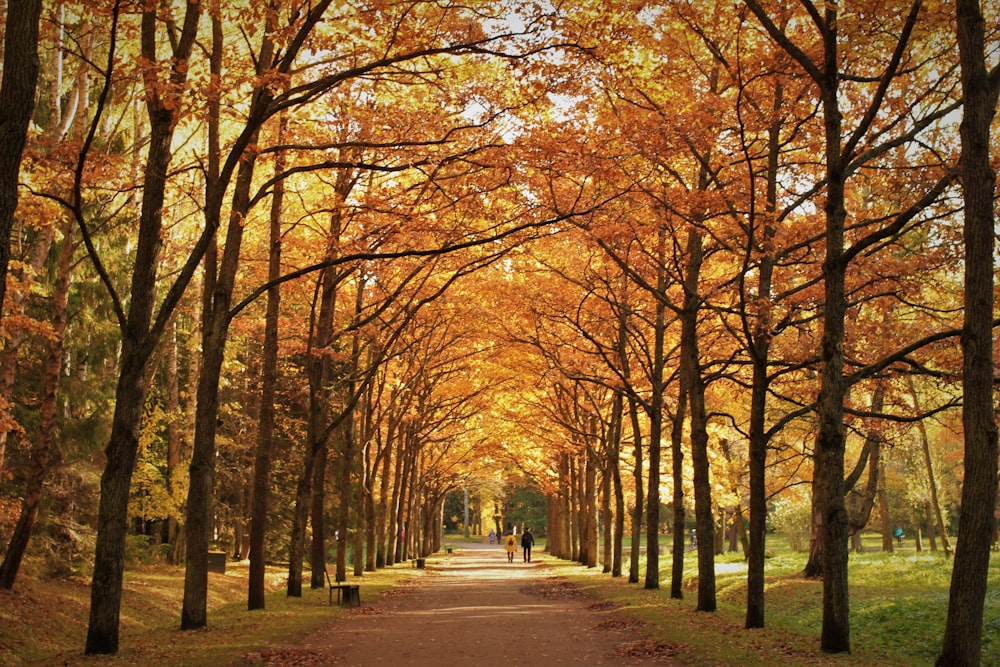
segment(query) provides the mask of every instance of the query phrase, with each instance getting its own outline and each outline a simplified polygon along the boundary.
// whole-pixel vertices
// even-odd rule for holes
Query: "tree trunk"
[[[381,568],[392,564],[389,550],[390,538],[392,534],[390,524],[391,508],[390,501],[390,493],[392,477],[391,472],[391,465],[394,459],[398,460],[398,454],[393,456],[392,439],[387,436],[382,453],[381,468],[378,502],[376,512],[376,568]]]
[[[339,452],[338,463],[339,478],[337,482],[339,489],[339,509],[337,519],[337,575],[341,581],[346,580],[347,564],[347,551],[350,522],[350,510],[355,504],[355,495],[353,486],[352,475],[354,463],[355,439],[353,420],[349,414],[341,426],[341,448]]]
[[[7,8],[2,76],[0,83],[0,146],[4,146],[0,153],[0,312],[2,310],[6,292],[6,279],[10,254],[10,241],[18,199],[18,186],[20,174],[20,165],[30,123],[34,112],[39,65],[38,51],[39,21],[42,5],[41,0],[9,0]],[[0,450],[0,470],[3,462],[3,452]]]
[[[879,485],[878,498],[880,510],[881,522],[882,547],[883,551],[892,553],[894,550],[892,531],[892,524],[891,513],[888,499],[888,495],[885,489],[884,464],[880,463],[882,470],[880,478],[883,482]]]
[[[186,548],[184,596],[181,615],[181,630],[204,628],[207,624],[208,571],[208,551],[212,536],[214,505],[214,487],[220,380],[231,316],[229,312],[238,271],[245,219],[249,209],[249,198],[256,159],[252,155],[241,161],[235,184],[225,246],[218,276],[206,281],[206,290],[211,290],[211,307],[203,314],[202,363],[197,390],[198,400],[195,421],[195,435],[190,466],[189,488],[186,512]],[[220,215],[223,193],[220,184],[207,194],[206,219]],[[269,62],[270,55],[263,53],[264,62]]]
[[[930,444],[925,424],[921,419],[916,423],[921,442],[922,453],[928,480],[928,486],[930,493],[930,503],[927,509],[928,514],[933,510],[933,515],[936,520],[937,531],[940,536],[946,558],[951,556],[951,550],[938,497],[937,484],[934,473],[930,449]],[[914,405],[915,412],[920,415],[921,409],[920,401],[912,377],[908,377],[908,386]],[[936,550],[936,545],[934,539],[934,524],[928,520],[928,533],[932,551]]]
[[[171,322],[168,333],[166,367],[164,372],[166,383],[166,398],[168,418],[166,426],[167,442],[167,450],[165,476],[167,494],[173,499],[178,492],[176,478],[181,471],[181,462],[183,447],[183,431],[181,427],[182,418],[178,358],[178,347],[176,317]],[[167,561],[175,565],[179,563],[173,560],[174,548],[179,532],[179,524],[178,517],[171,514],[165,522],[164,542],[171,546]]]
[[[609,442],[609,452],[606,470],[610,470],[611,476],[611,491],[614,496],[614,519],[611,573],[613,577],[622,577],[623,565],[623,549],[625,510],[624,494],[620,466],[620,459],[621,441],[624,412],[624,395],[619,391],[615,395],[612,418],[612,427]]]
[[[861,551],[861,533],[869,522],[879,488],[884,488],[884,484],[880,484],[880,474],[883,469],[881,462],[881,451],[882,433],[874,427],[868,427],[861,455],[855,468],[845,481],[845,492],[855,499],[848,512],[849,530],[852,550]],[[879,414],[883,410],[885,391],[884,384],[879,384],[872,393],[870,408],[871,414]],[[866,486],[862,492],[855,488],[866,466],[868,470],[868,478]]]
[[[956,548],[942,652],[936,664],[952,667],[979,664],[981,657],[984,600],[986,594],[991,545],[993,540],[997,489],[998,438],[994,400],[993,319],[994,297],[994,205],[995,175],[991,166],[990,145],[991,123],[995,113],[1000,80],[990,76],[986,68],[984,21],[978,0],[957,0],[957,29],[964,99],[963,116],[960,128],[962,151],[960,164],[964,199],[965,289],[965,319],[962,336],[963,362],[963,422],[965,442],[964,477]]]
[[[777,207],[778,168],[781,146],[781,121],[777,120],[768,127],[768,144],[765,212],[761,248],[762,254],[758,267],[757,299],[760,304],[753,327],[753,338],[750,342],[750,354],[752,362],[752,380],[749,423],[749,535],[747,591],[746,629],[763,628],[765,623],[765,574],[767,497],[766,476],[767,449],[770,439],[766,427],[770,346],[772,335],[772,282],[775,263],[774,248],[775,229],[774,218]],[[783,87],[780,83],[776,86],[773,110],[779,119],[783,101]]]
[[[167,106],[155,90],[147,90],[147,105],[151,126],[129,302],[122,333],[119,376],[115,394],[115,408],[102,478],[89,619],[85,650],[86,654],[112,654],[119,650],[119,623],[124,566],[124,549],[127,526],[129,490],[137,454],[140,428],[148,385],[149,361],[162,332],[151,330],[152,316],[156,298],[157,270],[162,239],[162,215],[166,181],[170,162],[176,110]],[[173,52],[175,64],[170,78],[174,86],[183,87],[188,69],[178,63],[186,63],[196,35],[201,2],[188,2],[182,29]],[[157,62],[155,38],[157,18],[155,8],[148,8],[142,14],[142,54],[150,63]],[[197,259],[198,247],[190,259]],[[184,285],[179,282],[174,285],[182,290]]]
[[[588,445],[586,459],[586,470],[584,496],[586,507],[586,530],[583,535],[587,546],[585,565],[590,568],[598,566],[598,500],[597,477],[598,469],[597,454],[594,447]],[[597,437],[592,431],[590,440]],[[595,428],[596,417],[591,425]]]
[[[52,466],[59,458],[56,440],[56,420],[64,354],[63,344],[68,318],[68,303],[73,262],[75,220],[64,226],[56,279],[53,291],[51,328],[45,370],[44,386],[39,411],[38,435],[31,453],[31,463],[20,515],[12,535],[0,569],[0,588],[12,589],[37,518],[44,483]]]
[[[248,591],[248,610],[265,609],[265,592],[266,543],[271,463],[274,444],[276,388],[278,379],[279,324],[281,292],[279,284],[272,284],[267,292],[261,380],[261,391],[251,499],[251,516]],[[284,182],[280,179],[273,188],[269,222],[269,254],[268,281],[275,281],[281,274],[281,217],[284,195]],[[286,160],[284,150],[275,155],[275,174],[283,172]],[[283,114],[280,120],[277,141],[282,142],[288,122]]]
[[[697,334],[697,317],[701,306],[698,291],[703,255],[701,231],[693,227],[689,231],[687,250],[688,261],[682,317],[682,370],[687,374],[690,406],[690,429],[695,499],[695,509],[698,538],[697,544],[698,566],[698,611],[711,612],[716,611],[715,572],[714,568],[715,542],[715,519],[713,514],[707,427],[708,420],[704,401],[705,387],[701,372]]]
[[[629,412],[632,431],[634,463],[633,472],[635,503],[632,516],[629,575],[628,582],[635,584],[640,582],[640,565],[641,541],[644,509],[645,505],[644,492],[642,442],[642,432],[639,420],[639,407],[637,402],[630,397],[629,402]]]
[[[673,510],[672,558],[671,579],[671,591],[670,595],[672,599],[683,599],[683,580],[685,549],[686,512],[684,491],[683,440],[684,423],[688,402],[688,379],[685,373],[681,373],[679,384],[677,410],[672,418],[671,439],[673,494],[672,498]]]
[[[328,448],[324,446],[319,449],[313,469],[309,512],[311,529],[309,557],[310,567],[310,589],[321,589],[326,587],[325,575],[326,557],[326,509],[325,504],[326,496],[325,487],[327,471]]]
[[[934,518],[932,512],[931,503],[924,503],[922,520],[926,523],[928,539],[931,551],[937,551],[937,547],[936,543]],[[946,546],[946,553],[950,558],[950,551],[947,546],[947,540],[943,535],[943,540]],[[914,522],[919,526],[919,522]]]
[[[647,562],[644,589],[659,589],[659,532],[660,510],[660,468],[662,433],[662,419],[664,404],[664,385],[666,306],[661,297],[666,294],[667,278],[665,264],[667,229],[661,225],[658,234],[657,256],[659,263],[657,275],[657,300],[655,305],[654,338],[654,346],[650,379],[652,387],[649,409],[650,433],[648,450],[649,470],[647,482],[646,507],[646,536]]]
[[[635,503],[631,518],[631,539],[628,583],[639,583],[639,561],[640,557],[643,513],[644,509],[643,476],[642,432],[639,420],[639,404],[630,392],[628,399],[628,410],[633,442],[633,472]],[[622,377],[626,385],[631,384],[631,374],[627,344],[627,332],[630,309],[625,303],[620,308],[618,327],[618,359],[621,366]],[[616,460],[615,466],[616,472],[619,467]],[[620,425],[619,432],[624,428]]]
[[[579,490],[580,486],[578,464],[574,456],[570,456],[568,461],[569,467],[569,493],[568,497],[569,503],[568,519],[569,527],[569,560],[580,561],[581,555],[580,541],[581,511],[579,499],[580,495]]]
[[[614,539],[611,505],[612,486],[611,463],[606,460],[604,468],[601,472],[601,489],[600,512],[603,531],[602,557],[602,573],[610,573],[612,568]]]

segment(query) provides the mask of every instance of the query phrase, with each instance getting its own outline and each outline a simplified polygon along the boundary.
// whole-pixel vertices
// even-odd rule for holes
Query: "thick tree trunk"
[[[157,270],[162,239],[162,214],[176,112],[166,105],[155,91],[149,90],[147,102],[151,125],[138,232],[128,309],[122,333],[119,376],[115,394],[115,408],[102,478],[89,619],[85,650],[88,655],[117,653],[119,645],[119,623],[124,566],[124,549],[127,526],[129,489],[135,464],[147,389],[148,365],[157,342],[157,332],[151,331],[152,315],[156,298]],[[194,42],[201,3],[188,1],[182,30],[174,50],[175,63],[185,63]],[[142,52],[149,62],[156,62],[156,11],[153,7],[144,12],[142,18]],[[171,77],[172,83],[180,88],[185,84],[187,69],[182,65],[175,65]]]
[[[6,279],[10,254],[10,240],[17,206],[21,159],[26,142],[28,128],[34,112],[39,65],[38,51],[39,21],[42,5],[41,0],[8,0],[5,30],[2,76],[0,83],[0,149],[0,312],[2,310],[6,292]],[[0,469],[2,469],[3,453],[0,449]]]
[[[985,57],[985,25],[978,0],[957,0],[957,28],[964,98],[963,118],[960,129],[962,143],[961,174],[964,197],[965,288],[965,320],[962,336],[963,360],[963,422],[965,442],[964,477],[957,541],[942,652],[936,664],[952,667],[978,665],[981,659],[983,613],[991,546],[994,536],[997,487],[998,438],[994,400],[993,318],[994,300],[994,257],[995,239],[994,216],[995,175],[991,166],[990,145],[991,124],[995,113],[1000,79],[987,73]]]

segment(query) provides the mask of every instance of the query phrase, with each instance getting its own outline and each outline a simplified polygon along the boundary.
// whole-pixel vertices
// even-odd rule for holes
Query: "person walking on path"
[[[523,533],[521,539],[521,543],[523,554],[523,558],[526,563],[531,561],[531,549],[534,544],[534,539],[530,528],[526,528]]]
[[[508,562],[513,563],[514,552],[516,551],[516,542],[515,538],[513,534],[508,534],[505,540],[505,548],[507,552]]]

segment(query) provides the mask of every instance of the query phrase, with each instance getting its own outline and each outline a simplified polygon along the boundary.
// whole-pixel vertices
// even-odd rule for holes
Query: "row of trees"
[[[887,447],[914,433],[939,533],[946,523],[933,466],[949,460],[930,418],[965,435],[964,472],[953,590],[942,662],[976,664],[996,492],[996,424],[993,391],[993,174],[988,156],[1000,71],[987,65],[998,20],[970,0],[953,7],[921,2],[801,3],[566,3],[556,10],[523,3],[314,2],[92,4],[64,0],[44,9],[39,40],[6,42],[4,76],[41,44],[38,103],[27,139],[4,312],[5,344],[0,377],[5,524],[12,528],[0,580],[12,587],[49,479],[54,511],[101,471],[98,513],[68,512],[73,521],[96,527],[88,653],[115,653],[123,572],[132,533],[154,533],[186,567],[182,628],[207,624],[208,553],[220,531],[250,564],[248,607],[264,606],[264,561],[288,558],[288,595],[301,595],[307,550],[313,585],[321,585],[332,529],[337,576],[346,577],[350,549],[356,574],[438,548],[444,499],[454,488],[495,485],[498,475],[530,480],[550,494],[548,537],[553,552],[624,573],[624,530],[632,527],[629,581],[640,582],[640,533],[647,545],[644,586],[659,588],[661,505],[672,512],[671,594],[680,597],[689,492],[698,538],[698,610],[715,610],[714,533],[723,510],[747,528],[747,628],[764,625],[764,531],[769,500],[810,487],[813,538],[807,572],[824,578],[823,650],[848,651],[847,539],[865,526],[886,479]]]

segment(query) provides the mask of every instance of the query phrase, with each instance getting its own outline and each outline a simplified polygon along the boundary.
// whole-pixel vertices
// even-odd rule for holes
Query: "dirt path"
[[[536,554],[532,563],[525,564],[519,551],[511,565],[501,547],[486,544],[465,546],[421,576],[378,601],[363,600],[363,606],[308,638],[301,646],[246,656],[242,664],[291,665],[405,665],[409,667],[440,667],[450,665],[521,667],[532,665],[677,665],[667,657],[655,658],[648,654],[647,644],[636,630],[616,619],[614,611],[576,595],[574,589],[545,570],[545,553]]]

